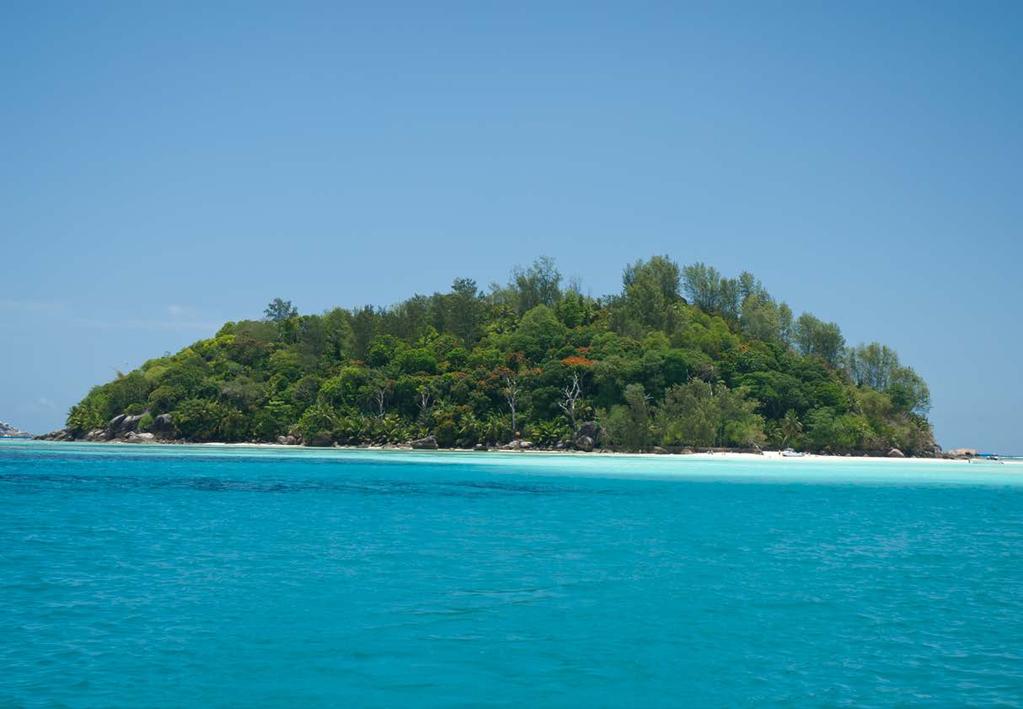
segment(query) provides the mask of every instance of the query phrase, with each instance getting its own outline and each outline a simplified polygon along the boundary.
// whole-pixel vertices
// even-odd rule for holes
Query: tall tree
[[[458,278],[453,282],[450,294],[447,299],[447,320],[451,332],[467,346],[473,346],[479,338],[484,317],[484,303],[475,281],[468,278]]]
[[[274,298],[266,307],[264,313],[266,319],[272,322],[281,322],[297,316],[298,312],[290,300],[284,300],[280,298]]]
[[[655,256],[647,261],[640,260],[626,267],[623,273],[622,314],[629,322],[638,323],[643,328],[670,329],[673,315],[672,307],[680,302],[680,271],[678,265],[666,256]],[[627,332],[629,327],[621,328]]]
[[[365,360],[376,333],[378,316],[373,306],[367,305],[355,311],[351,321],[353,354],[357,359]]]
[[[859,386],[867,386],[879,391],[887,389],[892,380],[893,373],[900,367],[899,357],[894,350],[876,341],[865,345],[860,345],[850,350],[847,359],[847,366],[851,379]]]
[[[560,285],[562,277],[555,264],[554,260],[546,256],[541,256],[535,260],[531,266],[526,269],[517,266],[513,271],[510,287],[514,295],[519,315],[525,313],[538,305],[555,306],[561,296]]]
[[[912,368],[902,365],[896,351],[875,341],[869,344],[856,346],[849,351],[846,362],[847,370],[852,381],[858,386],[865,386],[888,394],[896,410],[909,413],[926,414],[930,407],[930,393],[926,383]]]
[[[794,340],[801,354],[819,357],[833,367],[839,367],[844,351],[845,342],[838,325],[833,322],[825,322],[808,313],[803,313],[795,323],[794,332]]]
[[[723,277],[717,269],[700,262],[682,268],[682,281],[685,292],[691,302],[707,313],[715,313],[732,320],[737,319],[740,305],[740,285],[738,281]]]

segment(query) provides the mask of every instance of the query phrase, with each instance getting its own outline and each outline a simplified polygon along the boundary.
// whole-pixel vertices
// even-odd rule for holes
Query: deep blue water
[[[309,451],[0,443],[0,706],[507,706],[1022,705],[1023,694],[1023,467],[957,464],[698,461],[687,457],[618,458]]]

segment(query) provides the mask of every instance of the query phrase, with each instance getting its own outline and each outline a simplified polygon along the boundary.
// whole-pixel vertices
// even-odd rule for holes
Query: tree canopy
[[[280,298],[276,298],[268,304],[265,310],[265,319],[275,322],[284,321],[296,316],[298,313],[291,301],[287,301]]]
[[[596,299],[565,283],[553,260],[545,257],[513,270],[508,283],[481,290],[472,278],[457,278],[448,290],[413,297],[389,307],[336,308],[318,315],[301,315],[290,301],[277,298],[266,307],[264,320],[228,322],[215,335],[94,388],[69,414],[68,427],[81,436],[120,414],[144,414],[143,428],[168,413],[178,438],[193,441],[273,441],[288,434],[309,445],[403,442],[430,434],[444,447],[502,444],[520,435],[544,446],[572,445],[581,426],[598,432],[599,445],[622,450],[646,450],[654,447],[775,446],[836,453],[898,449],[924,455],[935,448],[926,415],[931,401],[925,381],[889,348],[878,343],[847,347],[839,326],[803,312],[797,319],[787,304],[775,300],[752,273],[729,278],[703,263],[682,267],[665,255],[627,265],[619,293]]]

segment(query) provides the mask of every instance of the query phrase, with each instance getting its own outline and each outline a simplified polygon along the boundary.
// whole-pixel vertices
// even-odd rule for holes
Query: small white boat
[[[804,457],[805,453],[796,451],[790,448],[787,448],[780,453],[784,457]]]

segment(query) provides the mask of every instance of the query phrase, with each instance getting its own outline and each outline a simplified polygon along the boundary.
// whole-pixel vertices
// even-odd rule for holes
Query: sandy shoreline
[[[616,459],[694,461],[729,461],[747,463],[761,462],[798,464],[807,462],[830,464],[853,463],[891,464],[908,463],[945,464],[954,465],[989,464],[1023,465],[1023,458],[1004,456],[997,460],[980,457],[972,459],[962,458],[895,457],[879,456],[833,455],[806,453],[794,456],[785,456],[779,451],[765,451],[761,453],[728,451],[682,453],[620,452],[603,449],[591,451],[538,449],[502,449],[492,448],[485,450],[461,449],[414,449],[409,446],[389,445],[357,445],[309,446],[264,442],[236,442],[127,441],[121,440],[99,441],[76,440],[72,441],[39,440],[32,438],[5,438],[0,440],[27,443],[66,444],[127,447],[160,448],[182,447],[243,450],[277,450],[328,454],[332,451],[343,452],[368,452],[470,456],[488,457],[493,456],[561,457],[579,460],[591,459],[598,460]]]
[[[189,446],[225,449],[250,449],[312,451],[327,453],[331,451],[362,451],[444,455],[449,454],[486,456],[495,454],[508,455],[569,457],[580,459],[592,458],[597,459],[617,458],[683,460],[708,460],[746,462],[777,462],[796,463],[807,461],[818,463],[867,462],[880,464],[919,463],[969,465],[971,460],[943,458],[826,455],[806,453],[798,456],[785,456],[779,451],[766,451],[760,453],[725,451],[684,453],[651,453],[619,452],[606,450],[592,451],[532,449],[518,450],[427,449],[421,450],[405,446],[382,445],[362,446],[332,446],[318,447],[270,443],[241,442],[237,443],[217,442],[188,443],[168,442],[136,442],[114,441],[97,442],[81,441],[33,441],[49,443],[71,443],[87,445],[121,445],[129,447],[178,446]]]
[[[566,456],[578,458],[623,458],[681,460],[730,460],[750,462],[762,461],[785,462],[811,461],[818,462],[863,462],[892,463],[919,462],[969,464],[969,460],[961,459],[909,457],[853,456],[824,455],[808,453],[796,456],[784,456],[780,451],[766,451],[760,454],[754,453],[725,451],[678,454],[623,452],[604,450],[588,452],[572,450],[549,450],[543,449],[511,450],[491,449],[484,451],[476,451],[469,449],[450,449],[418,450],[407,447],[379,446],[349,446],[311,447],[269,443],[224,443],[213,442],[196,444],[204,446],[268,448],[285,449],[394,452],[444,454],[450,453],[487,455],[488,454]]]

